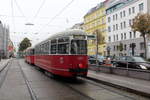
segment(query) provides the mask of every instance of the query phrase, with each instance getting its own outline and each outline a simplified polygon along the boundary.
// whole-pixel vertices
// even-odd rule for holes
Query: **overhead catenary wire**
[[[71,0],[71,2],[70,2],[64,7],[53,17],[52,18],[46,25],[50,24],[54,19],[66,10],[74,1],[75,0]]]
[[[25,16],[21,8],[16,0],[14,0],[16,5],[18,9],[22,15],[22,16],[26,17]]]
[[[71,0],[71,2],[70,2],[58,12],[55,16],[50,19],[50,21],[48,21],[48,23],[43,26],[39,31],[43,31],[41,30],[44,29],[43,27],[47,26],[54,20],[67,9],[74,1],[75,0]]]
[[[17,1],[18,0],[14,0],[16,5],[18,9],[22,15],[24,17],[25,17],[26,22],[27,21],[27,17],[26,19],[25,15],[22,10]]]
[[[46,0],[43,0],[41,4],[36,13],[34,17],[35,19],[37,17],[41,9],[45,3]]]
[[[14,12],[14,8],[13,1],[15,0],[11,0],[11,10],[12,22],[14,30],[13,28],[14,32],[15,30],[15,25]]]

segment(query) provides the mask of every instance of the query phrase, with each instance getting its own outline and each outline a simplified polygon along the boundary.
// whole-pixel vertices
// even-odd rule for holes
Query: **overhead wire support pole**
[[[96,32],[96,67],[98,67],[98,30],[94,31]]]

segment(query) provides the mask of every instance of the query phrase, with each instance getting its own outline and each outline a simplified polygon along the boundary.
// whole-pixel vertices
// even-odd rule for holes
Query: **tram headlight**
[[[79,68],[84,68],[83,64],[79,64]]]

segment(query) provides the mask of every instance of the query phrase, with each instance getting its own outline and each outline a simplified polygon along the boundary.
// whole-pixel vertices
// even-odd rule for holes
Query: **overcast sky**
[[[44,39],[45,39],[52,34],[59,32],[71,27],[75,24],[78,23],[83,22],[83,17],[88,11],[88,10],[104,0],[0,0],[0,18],[3,23],[9,25],[10,31],[10,36],[15,45],[17,45],[24,37],[28,37],[31,41],[33,44],[33,45]],[[27,23],[32,23],[35,25],[24,25]]]

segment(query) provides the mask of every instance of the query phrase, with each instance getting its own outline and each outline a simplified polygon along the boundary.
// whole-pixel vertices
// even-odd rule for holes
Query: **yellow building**
[[[107,37],[106,32],[106,22],[105,7],[105,3],[103,2],[99,4],[95,7],[91,9],[90,10],[84,17],[84,29],[88,34],[93,35],[94,35],[95,31],[98,30],[99,30],[98,36],[99,36],[98,38],[100,39],[99,46],[98,54],[99,53],[101,55],[105,56],[106,54],[106,35]],[[96,41],[94,40],[89,40],[88,43],[88,54],[91,55],[95,55],[96,53]]]

